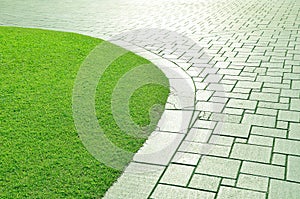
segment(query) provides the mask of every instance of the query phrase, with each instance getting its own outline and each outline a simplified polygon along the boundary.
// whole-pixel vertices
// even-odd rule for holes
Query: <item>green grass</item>
[[[72,90],[79,67],[90,51],[102,42],[101,40],[76,34],[42,30],[5,27],[0,27],[0,198],[100,198],[122,172],[106,166],[95,159],[86,149],[79,138],[75,128],[72,112]],[[141,147],[145,140],[132,137],[121,131],[115,123],[111,110],[111,97],[112,91],[119,78],[133,68],[148,61],[129,52],[119,58],[109,66],[101,78],[97,88],[96,103],[96,112],[100,126],[104,129],[106,134],[115,145],[131,152],[135,152]],[[130,113],[136,123],[142,126],[148,125],[150,121],[148,111],[153,104],[165,104],[169,91],[164,87],[156,85],[147,85],[136,90],[130,100]]]

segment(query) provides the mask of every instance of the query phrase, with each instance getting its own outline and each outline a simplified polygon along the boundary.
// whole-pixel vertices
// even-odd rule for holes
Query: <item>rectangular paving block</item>
[[[236,181],[237,180],[233,179],[222,178],[221,185],[231,186],[235,186],[236,182]]]
[[[212,191],[217,191],[220,183],[221,179],[220,177],[214,177],[205,175],[197,174],[196,174],[192,177],[191,181],[188,186],[193,188],[205,190]]]
[[[267,194],[259,192],[248,190],[242,189],[230,187],[221,186],[219,191],[217,195],[217,199],[265,199],[266,195]]]
[[[279,110],[278,119],[284,121],[296,122],[300,122],[300,112],[292,111]]]
[[[254,101],[250,100],[234,99],[230,99],[226,106],[227,107],[235,108],[248,109],[255,109],[257,105],[258,102],[253,100]]]
[[[237,181],[237,187],[249,189],[266,192],[268,188],[268,181],[269,181],[267,177],[263,177],[257,176],[252,175],[240,174]]]
[[[233,146],[233,148],[230,157],[233,158],[237,159],[253,161],[260,162],[269,163],[271,159],[271,154],[272,148],[270,147],[260,146],[247,144],[235,143]]]
[[[300,140],[300,124],[298,123],[290,123],[289,132],[289,136],[287,136],[291,139],[296,139]]]
[[[258,82],[246,81],[238,81],[238,84],[237,82],[236,87],[247,88],[260,89],[262,86],[262,82]]]
[[[300,157],[292,156],[289,155],[288,157],[287,170],[287,180],[293,181],[296,182],[300,182]]]
[[[245,114],[242,121],[243,124],[247,124],[259,126],[270,127],[275,127],[276,119],[276,117],[270,116],[261,115],[253,114]]]
[[[250,129],[251,125],[247,124],[243,124],[229,123],[218,122],[218,123],[214,131],[213,130],[213,134],[226,135],[234,137],[237,137],[248,138],[249,132],[250,134]]]
[[[297,199],[299,198],[300,188],[300,184],[298,183],[296,183],[284,181],[273,179],[271,179],[270,182],[269,197],[267,198],[272,199]]]
[[[242,161],[223,158],[214,157],[208,156],[203,156],[197,168],[196,169],[196,173],[206,174],[211,175],[229,178],[236,179],[241,162]]]
[[[275,139],[275,141],[274,152],[283,153],[283,154],[296,155],[300,155],[300,141],[291,140],[285,139]]]
[[[252,92],[250,96],[250,99],[253,100],[262,101],[277,102],[279,101],[279,94],[268,93],[256,92]]]
[[[192,175],[194,168],[193,166],[189,166],[176,164],[170,164],[167,168],[167,169],[163,175],[163,176],[160,181],[160,183],[164,183],[168,184],[177,185],[186,186],[188,182]]]
[[[269,177],[273,178],[284,179],[285,169],[284,167],[277,166],[266,164],[250,162],[245,162],[247,161],[243,162],[241,169],[241,172],[247,174],[251,174],[256,175]]]
[[[252,144],[264,146],[271,146],[272,148],[273,144],[274,138],[262,136],[254,135],[250,135],[248,142],[250,144]]]
[[[185,199],[189,198],[194,199],[198,199],[202,198],[209,199],[214,199],[215,195],[215,193],[206,191],[202,191],[193,189],[179,187],[167,185],[159,184],[154,191],[150,198],[153,199]]]
[[[174,156],[172,160],[173,163],[185,164],[190,165],[197,165],[198,162],[201,156],[198,154],[189,153],[177,152]]]
[[[252,134],[254,135],[258,135],[271,137],[286,138],[287,132],[287,130],[283,130],[274,128],[270,128],[260,127],[254,126],[253,128],[252,126],[251,132],[251,136]]]
[[[216,125],[216,122],[214,121],[201,120],[197,120],[194,125],[193,127],[208,129],[214,129]]]
[[[225,105],[222,103],[206,102],[202,101],[198,101],[196,105],[196,110],[203,111],[211,112],[215,112],[219,113],[222,112],[223,109]]]
[[[178,150],[182,152],[187,152],[200,154],[205,155],[211,155],[223,157],[228,157],[230,152],[231,147],[229,146],[216,145],[212,144],[204,143],[200,143],[184,141],[181,145]]]
[[[234,139],[233,137],[222,136],[218,135],[212,135],[209,141],[209,143],[218,145],[231,146],[232,146]]]

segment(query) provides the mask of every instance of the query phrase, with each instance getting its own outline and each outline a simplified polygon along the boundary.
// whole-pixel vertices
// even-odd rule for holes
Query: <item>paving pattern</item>
[[[151,52],[166,60],[174,63],[186,72],[194,83],[196,100],[193,112],[197,116],[187,132],[173,132],[171,128],[166,131],[183,135],[175,154],[167,164],[152,164],[139,166],[138,161],[132,163],[119,180],[107,193],[106,198],[151,198],[155,199],[178,198],[246,198],[295,199],[300,198],[300,24],[300,0],[217,0],[213,1],[183,0],[175,0],[171,1],[159,0],[148,1],[144,0],[122,1],[97,0],[50,1],[46,3],[38,0],[20,1],[0,0],[0,25],[11,25],[73,31],[97,37],[108,38],[115,36],[120,40],[128,42]],[[126,174],[139,169],[142,174]],[[183,35],[183,37],[174,36],[173,32]]]

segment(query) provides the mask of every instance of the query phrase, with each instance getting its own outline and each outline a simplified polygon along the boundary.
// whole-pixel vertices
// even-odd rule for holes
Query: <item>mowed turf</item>
[[[42,30],[7,27],[0,27],[0,198],[101,198],[122,172],[106,166],[95,159],[86,149],[82,143],[75,128],[72,112],[72,91],[77,73],[82,62],[93,49],[102,42],[101,40],[76,34]],[[131,53],[126,53],[113,63],[103,75],[98,85],[96,99],[96,111],[99,123],[114,144],[131,152],[135,152],[141,147],[145,140],[131,137],[122,132],[116,124],[112,115],[110,104],[112,90],[119,78],[128,71],[141,64],[150,62]],[[137,124],[144,126],[150,123],[148,111],[153,104],[165,104],[169,92],[167,88],[157,85],[147,85],[135,91],[130,101],[131,115]]]

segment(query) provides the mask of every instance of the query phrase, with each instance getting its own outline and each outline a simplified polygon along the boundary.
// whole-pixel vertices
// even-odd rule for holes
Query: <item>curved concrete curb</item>
[[[104,198],[132,198],[147,198],[155,186],[167,165],[169,164],[177,149],[183,140],[193,121],[195,101],[195,89],[193,81],[190,76],[188,76],[184,70],[180,68],[175,64],[152,53],[138,46],[120,40],[110,41],[147,59],[160,68],[169,80],[171,91],[166,104],[164,112],[159,122],[156,130],[149,137],[142,148],[136,153],[132,161],[118,180],[107,192]]]

